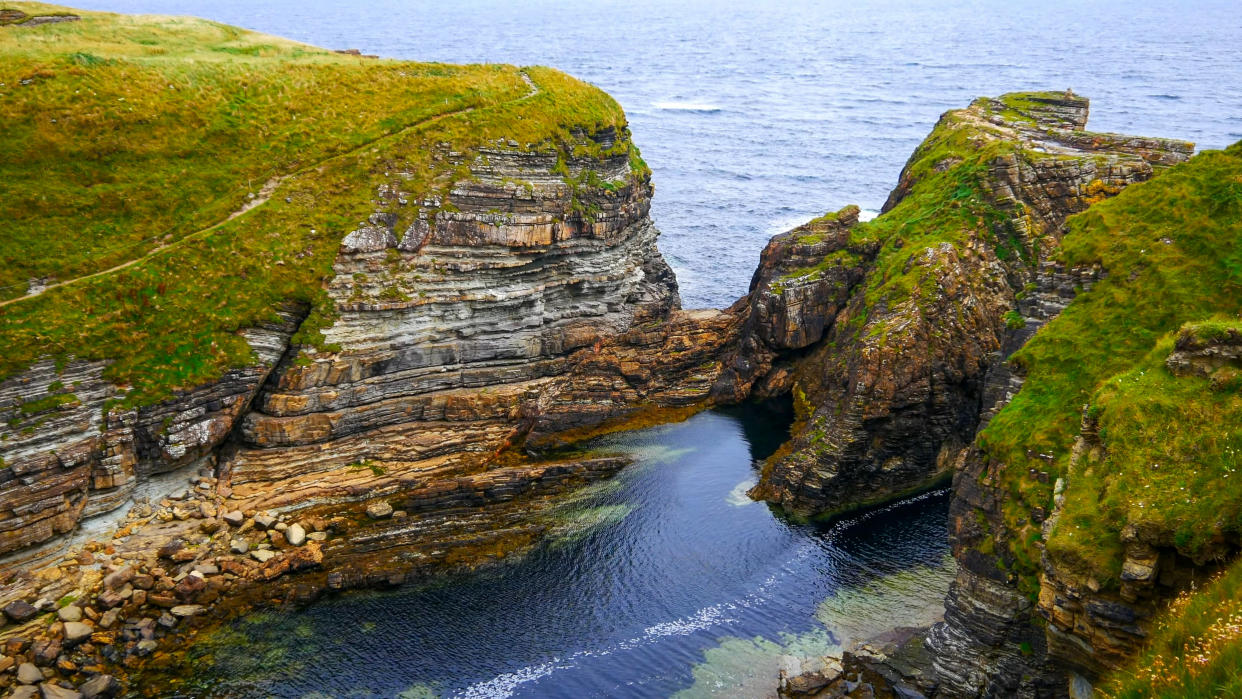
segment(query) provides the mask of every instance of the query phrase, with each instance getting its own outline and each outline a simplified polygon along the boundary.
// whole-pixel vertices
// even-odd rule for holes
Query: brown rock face
[[[953,473],[991,404],[1013,388],[1002,368],[989,388],[988,372],[1063,306],[1076,283],[1091,283],[1091,271],[1059,270],[1049,260],[1061,236],[1065,218],[1131,183],[1150,178],[1155,167],[1189,157],[1190,144],[1081,132],[1088,111],[1086,98],[1043,96],[1023,101],[978,99],[968,109],[948,112],[909,162],[886,206],[885,224],[861,229],[845,209],[817,231],[800,229],[773,239],[749,295],[750,317],[739,349],[719,388],[722,395],[742,395],[751,380],[758,395],[792,391],[798,418],[791,444],[769,462],[752,494],[807,516],[834,513],[930,486]],[[955,223],[940,213],[964,200],[978,215]],[[954,176],[954,190],[942,192],[944,178]]]
[[[646,176],[631,170],[628,155],[575,159],[559,166],[555,154],[484,150],[443,201],[413,202],[396,186],[380,193],[377,203],[414,220],[404,231],[396,229],[397,214],[381,210],[344,240],[330,288],[341,316],[324,336],[342,350],[328,355],[307,350],[279,366],[240,425],[240,441],[221,459],[220,478],[240,507],[290,507],[372,498],[478,473],[500,451],[522,441],[531,446],[558,442],[557,433],[584,429],[648,405],[675,407],[704,402],[720,368],[714,357],[737,336],[736,319],[720,312],[680,312],[675,279],[654,245],[657,233],[648,216],[652,188]],[[605,131],[582,137],[608,149],[621,134]]]
[[[10,438],[0,444],[0,464],[9,468],[0,471],[0,555],[30,547],[72,530],[80,519],[107,512],[124,504],[139,482],[156,474],[213,462],[215,449],[221,445],[281,356],[304,313],[292,308],[276,324],[244,332],[257,357],[254,365],[228,372],[216,382],[198,387],[157,405],[135,409],[103,408],[124,395],[102,377],[106,363],[73,361],[59,368],[49,359],[0,384],[0,418],[10,426]]]
[[[934,656],[941,695],[955,697],[995,696],[1060,697],[1071,691],[1091,692],[1079,677],[1067,683],[1067,671],[1080,672],[1090,676],[1130,655],[1141,645],[1141,624],[1152,608],[1130,603],[1152,596],[1150,590],[1142,591],[1139,577],[1151,583],[1149,566],[1165,558],[1138,544],[1127,551],[1134,582],[1128,585],[1129,602],[1117,595],[1098,595],[1098,585],[1046,568],[1038,601],[1021,593],[1006,561],[1005,489],[1000,481],[1001,464],[993,463],[977,448],[957,452],[950,511],[950,537],[959,572],[946,600],[945,620],[931,630],[926,641]],[[1006,276],[1022,326],[997,335],[1000,349],[982,369],[976,430],[983,427],[1017,392],[1023,381],[1003,360],[1069,304],[1078,289],[1088,288],[1099,279],[1099,269],[1064,269],[1049,260],[1067,216],[1152,174],[1151,168],[1175,164],[1191,156],[1189,143],[1073,131],[1053,130],[1056,157],[1014,157],[992,169],[995,194],[1017,203],[1024,227],[1040,221],[1047,240],[1025,272],[1009,267]],[[1040,510],[1029,515],[1047,528],[1057,515]],[[1031,623],[1037,612],[1050,621],[1046,630]]]
[[[343,237],[329,291],[336,303],[337,321],[323,333],[332,353],[288,344],[305,312],[292,309],[279,325],[246,331],[258,362],[157,406],[128,410],[102,407],[124,393],[103,379],[104,363],[72,362],[65,368],[46,361],[0,385],[0,414],[18,436],[0,445],[0,554],[27,548],[73,529],[80,520],[121,506],[149,476],[183,469],[208,470],[214,493],[234,501],[227,510],[297,508],[381,497],[487,471],[499,451],[529,438],[530,445],[555,443],[559,432],[582,430],[645,406],[684,407],[706,402],[722,365],[715,358],[739,335],[739,318],[718,311],[681,312],[674,276],[654,245],[658,234],[648,215],[652,188],[647,173],[633,170],[628,149],[615,146],[629,134],[608,128],[577,132],[585,151],[606,155],[564,157],[557,152],[515,150],[502,140],[471,159],[447,149],[439,156],[467,172],[441,196],[422,198],[401,189],[406,176],[398,172],[374,194],[375,213]]]

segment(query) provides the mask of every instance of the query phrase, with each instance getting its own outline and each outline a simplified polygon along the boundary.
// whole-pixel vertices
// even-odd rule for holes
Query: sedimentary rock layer
[[[680,312],[674,276],[654,246],[658,233],[649,218],[651,186],[645,175],[631,170],[628,154],[561,161],[555,154],[484,149],[443,200],[411,201],[397,189],[381,192],[376,201],[389,206],[344,239],[329,289],[340,316],[323,334],[339,351],[325,354],[307,350],[276,370],[241,423],[239,444],[223,459],[220,482],[242,501],[288,507],[368,497],[405,488],[427,474],[467,473],[483,469],[493,453],[526,439],[531,446],[551,435],[596,424],[648,405],[675,407],[703,402],[720,367],[713,357],[737,334],[733,317],[717,312]],[[605,149],[614,148],[618,133],[607,131],[584,136]],[[413,221],[403,230],[393,227],[399,218]]]
[[[861,226],[841,215],[831,235],[796,230],[788,242],[770,245],[750,297],[752,323],[742,346],[762,347],[749,357],[772,357],[773,371],[765,376],[766,362],[745,359],[736,368],[758,373],[760,384],[777,382],[791,387],[800,417],[791,446],[769,462],[754,494],[804,514],[831,513],[859,505],[860,491],[876,502],[928,485],[952,473],[991,405],[984,406],[984,393],[1010,391],[1008,370],[1000,369],[990,389],[987,374],[1063,303],[1077,284],[1090,284],[1091,270],[1060,270],[1051,261],[1066,217],[1130,184],[1150,178],[1155,168],[1189,156],[1189,143],[1081,132],[1089,108],[1085,97],[1011,95],[997,100],[979,99],[966,109],[947,113],[908,163],[879,220]],[[788,246],[798,239],[807,250],[828,246],[818,268],[809,268]],[[804,289],[809,282],[818,305],[807,319]],[[795,309],[797,328],[791,331],[783,308]]]
[[[238,418],[248,410],[256,393],[280,358],[304,313],[291,307],[275,324],[242,332],[254,352],[255,363],[226,373],[221,379],[152,406],[126,408],[124,401],[125,391],[102,378],[106,362],[71,361],[61,367],[49,359],[0,384],[0,419],[7,424],[0,452],[0,523],[0,554],[15,552],[72,530],[82,518],[104,513],[123,504],[139,481],[151,475],[190,467],[200,462],[211,463],[216,449],[228,436]]]

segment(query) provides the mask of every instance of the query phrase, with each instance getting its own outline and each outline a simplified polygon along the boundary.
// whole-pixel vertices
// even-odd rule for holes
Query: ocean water
[[[749,0],[742,2],[695,0],[497,0],[324,2],[320,0],[78,0],[68,3],[88,9],[197,15],[322,46],[417,60],[551,65],[602,87],[622,103],[657,186],[652,217],[664,233],[660,246],[681,281],[685,307],[723,307],[743,294],[767,238],[826,211],[852,203],[874,211],[883,203],[905,160],[944,110],[965,106],[973,97],[1018,90],[1070,88],[1093,99],[1090,129],[1190,139],[1204,148],[1219,148],[1242,139],[1242,14],[1236,0],[1037,0],[1033,1],[983,0]]]
[[[428,586],[341,596],[299,611],[251,615],[191,649],[192,662],[202,670],[194,696],[378,699],[382,697],[706,697],[763,697],[774,692],[781,660],[838,653],[851,641],[936,617],[954,570],[947,543],[947,496],[944,489],[822,527],[788,523],[745,496],[759,460],[771,454],[787,434],[786,424],[754,408],[704,412],[685,422],[604,437],[593,448],[630,455],[636,462],[609,481],[593,485],[563,505],[549,540],[524,560]]]
[[[659,245],[677,273],[685,307],[724,306],[742,295],[768,237],[851,202],[874,212],[885,199],[903,164],[943,111],[964,106],[975,96],[1030,89],[1069,89],[1092,98],[1091,129],[1190,139],[1203,148],[1218,148],[1242,139],[1242,16],[1236,0],[1009,1],[611,0],[499,0],[324,2],[313,0],[73,0],[85,9],[196,15],[325,46],[418,60],[552,65],[600,86],[622,103],[657,186],[652,216],[664,233]],[[251,616],[200,648],[202,697],[423,697],[768,696],[782,660],[837,651],[850,640],[934,617],[954,569],[947,549],[946,494],[942,491],[822,528],[790,524],[744,496],[758,465],[784,437],[787,426],[754,412],[712,411],[680,423],[610,437],[599,446],[634,455],[636,464],[570,503],[562,533],[520,562],[428,587],[342,596],[297,612]]]

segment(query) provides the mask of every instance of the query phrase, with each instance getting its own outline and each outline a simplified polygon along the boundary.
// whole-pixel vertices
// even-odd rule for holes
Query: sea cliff
[[[415,64],[336,53],[198,20],[110,15],[16,2],[25,19],[4,27],[6,120],[26,127],[7,138],[5,216],[14,222],[0,323],[8,352],[0,381],[3,597],[8,623],[6,669],[26,663],[77,687],[110,664],[111,675],[176,659],[157,649],[206,621],[272,598],[309,599],[329,589],[380,584],[485,563],[529,548],[551,524],[538,516],[548,495],[612,474],[625,461],[546,451],[639,410],[684,410],[705,404],[721,366],[715,358],[739,331],[736,317],[719,311],[682,312],[673,275],[655,246],[658,232],[649,217],[652,183],[618,106],[600,91],[549,69]],[[67,236],[83,226],[88,233],[74,249],[45,248],[46,234]],[[54,217],[38,197],[67,181]],[[121,145],[126,135],[150,144],[145,152]],[[113,181],[122,198],[89,181]]]
[[[528,550],[557,525],[545,515],[554,496],[621,470],[625,460],[572,450],[586,436],[746,400],[791,402],[793,438],[765,463],[752,495],[797,518],[830,517],[952,481],[951,535],[958,572],[941,625],[910,639],[924,663],[915,679],[875,648],[853,650],[833,674],[787,682],[787,693],[830,696],[859,688],[954,696],[1062,696],[1108,679],[1141,652],[1167,602],[1229,566],[1238,548],[1238,507],[1226,480],[1241,448],[1234,430],[1206,437],[1238,415],[1238,148],[1195,156],[1188,142],[1087,132],[1088,99],[1071,93],[1013,93],[945,113],[906,165],[879,218],[864,223],[851,205],[772,238],[745,295],[728,309],[684,311],[649,214],[653,185],[619,106],[599,90],[545,67],[423,65],[333,52],[200,20],[110,15],[22,2],[0,12],[0,116],[15,127],[4,137],[0,213],[11,225],[0,289],[0,532],[1,684],[102,697],[120,692],[128,674],[174,682],[179,646],[216,622],[259,605],[300,603],[346,587],[387,585],[487,564]]]

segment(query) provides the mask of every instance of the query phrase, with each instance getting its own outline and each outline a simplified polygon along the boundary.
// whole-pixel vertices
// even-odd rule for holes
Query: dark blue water
[[[852,203],[878,210],[905,160],[944,110],[965,106],[974,96],[1026,89],[1072,89],[1093,99],[1091,128],[1188,139],[1214,149],[1242,139],[1242,17],[1236,0],[981,1],[645,0],[500,0],[325,2],[313,0],[74,0],[81,8],[197,15],[321,45],[418,60],[552,65],[601,86],[622,102],[657,185],[652,217],[664,232],[660,247],[678,274],[686,307],[725,306],[743,293],[767,238],[813,216]],[[393,696],[765,696],[771,693],[780,656],[812,656],[840,649],[843,642],[934,616],[949,577],[944,494],[843,523],[828,531],[788,525],[742,495],[755,474],[753,462],[773,449],[783,429],[753,417],[708,412],[683,423],[612,438],[613,447],[639,457],[637,465],[566,506],[552,542],[519,563],[431,588],[346,597],[295,614],[252,617],[226,633],[207,672],[222,695],[246,697]]]
[[[755,413],[706,412],[681,423],[606,438],[594,446],[633,455],[638,461],[613,480],[591,487],[558,513],[559,530],[546,545],[519,562],[426,588],[350,595],[288,615],[271,614],[242,621],[218,640],[213,669],[218,695],[300,697],[326,695],[362,697],[421,696],[503,697],[722,696],[764,696],[774,689],[780,655],[817,656],[837,651],[849,640],[929,619],[940,611],[951,573],[946,534],[946,495],[941,492],[822,528],[786,524],[743,494],[755,477],[755,461],[768,455],[785,435],[782,425]]]
[[[623,104],[658,187],[652,216],[665,234],[660,246],[679,276],[686,307],[726,306],[743,293],[768,237],[816,215],[852,203],[877,210],[896,180],[901,166],[943,110],[964,106],[974,97],[1024,89],[1072,89],[1093,99],[1091,128],[1189,139],[1215,149],[1242,139],[1242,15],[1237,0],[1065,0],[1007,1],[709,0],[497,0],[325,2],[321,0],[75,0],[83,8],[198,15],[323,46],[418,60],[552,65],[605,88]]]

